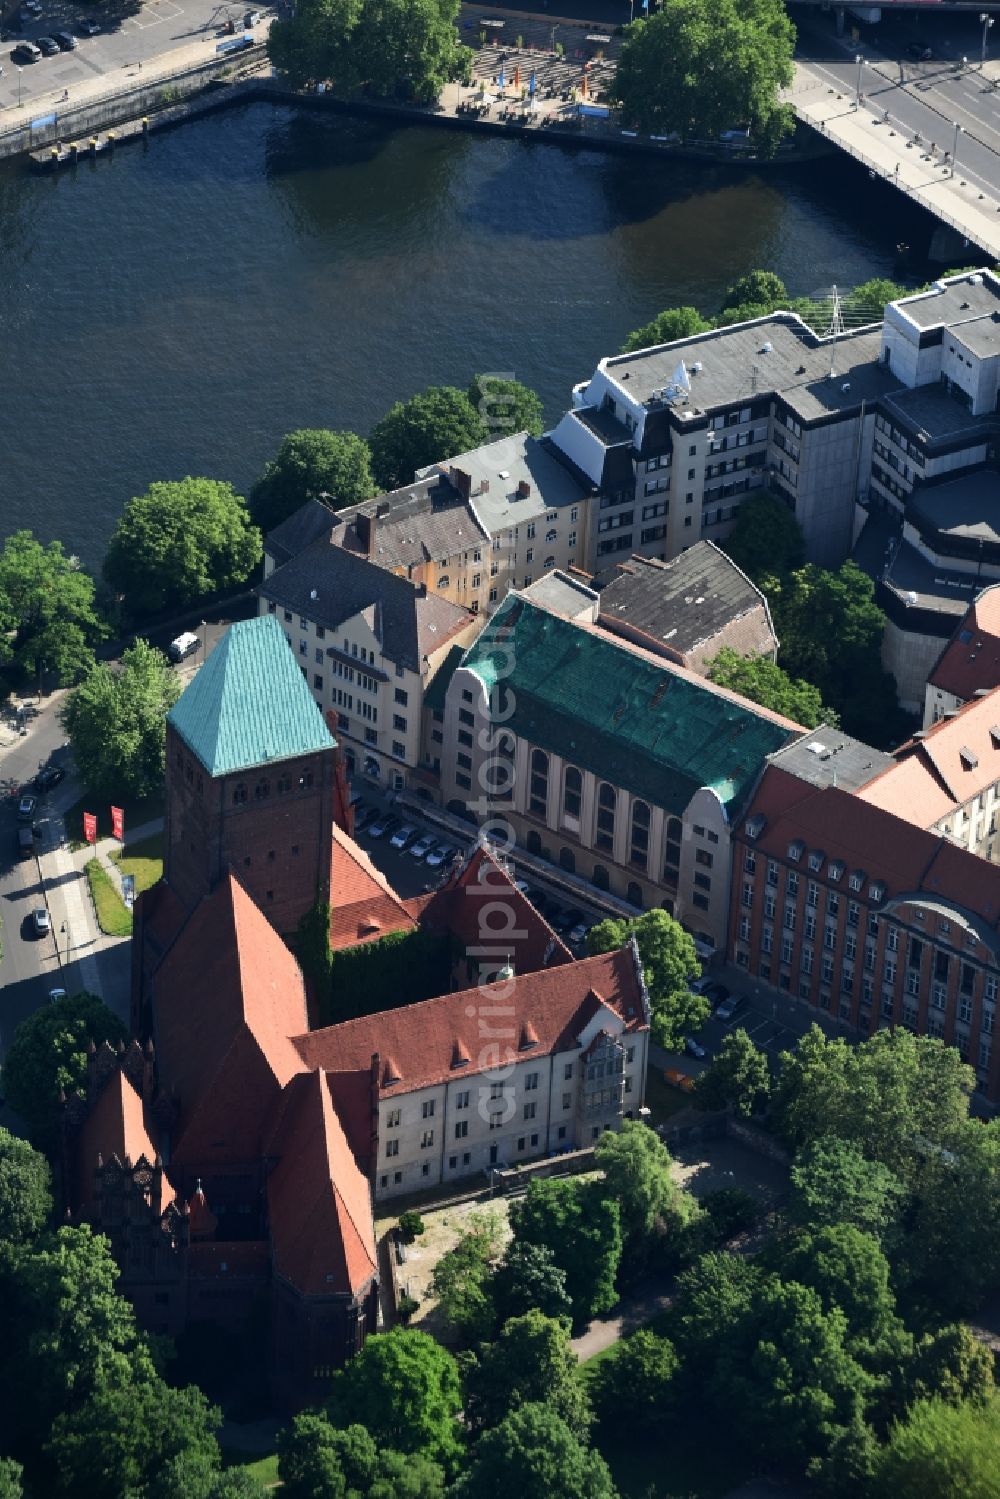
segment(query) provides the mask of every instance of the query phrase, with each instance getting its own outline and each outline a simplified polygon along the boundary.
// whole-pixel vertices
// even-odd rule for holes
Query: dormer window
[[[800,840],[793,840],[788,847],[788,857],[792,860],[798,862],[801,858],[805,850],[805,844]]]
[[[766,824],[766,820],[762,815],[757,814],[746,821],[745,830],[747,837],[754,839],[758,839]]]
[[[880,881],[873,881],[869,886],[868,894],[870,900],[874,903],[880,903],[884,898],[886,891],[886,886],[884,882]]]
[[[959,751],[959,755],[964,769],[968,770],[972,770],[978,767],[978,758],[972,750],[966,746],[962,746]]]
[[[838,882],[845,872],[845,864],[839,860],[833,860],[829,863],[827,872],[828,878]]]
[[[819,872],[822,868],[825,858],[825,854],[821,851],[811,851],[809,858],[809,869],[814,872]]]
[[[851,891],[859,892],[863,889],[866,877],[864,872],[856,870],[851,874],[849,883]]]

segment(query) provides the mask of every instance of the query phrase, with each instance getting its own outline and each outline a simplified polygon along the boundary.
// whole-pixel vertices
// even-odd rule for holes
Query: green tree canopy
[[[845,1345],[864,1362],[884,1363],[887,1353],[898,1358],[904,1346],[890,1279],[890,1264],[877,1239],[846,1223],[795,1234],[777,1244],[773,1258],[781,1278],[814,1288],[827,1312],[838,1307],[846,1318]]]
[[[994,1228],[1000,1217],[1000,1129],[996,1120],[985,1123],[970,1119],[954,1127],[961,1103],[947,1084],[953,1065],[946,1070],[941,1119],[931,1103],[932,1121],[941,1134],[917,1138],[908,1178],[915,1186],[915,1204],[907,1215],[908,1232],[903,1253],[911,1289],[919,1288],[938,1309],[946,1308],[953,1313],[968,1313],[980,1304],[984,1296],[1000,1288],[1000,1238]],[[920,1149],[920,1138],[928,1138],[935,1143]],[[958,1058],[954,1048],[947,1048],[950,1060]],[[927,1088],[938,1086],[929,1074]],[[966,1082],[968,1069],[962,1068]]]
[[[167,714],[181,693],[180,683],[163,653],[140,638],[122,654],[120,668],[108,663],[95,664],[83,682],[68,695],[60,710],[60,719],[70,739],[76,763],[88,789],[117,797],[149,795],[161,789],[165,767],[165,727]]]
[[[681,306],[664,310],[646,324],[632,331],[624,342],[621,352],[627,353],[661,344],[674,342],[710,330],[712,326],[694,307]]]
[[[853,288],[843,299],[843,314],[847,325],[857,325],[863,323],[882,323],[886,304],[910,294],[910,289],[887,278],[873,278]]]
[[[541,1403],[557,1414],[579,1441],[587,1440],[592,1414],[566,1324],[547,1317],[537,1310],[507,1321],[498,1339],[484,1348],[478,1361],[469,1366],[465,1379],[465,1417],[474,1432],[499,1425],[511,1411],[532,1403]]]
[[[786,306],[789,296],[785,283],[777,274],[770,270],[754,269],[742,275],[728,287],[722,301],[722,311],[747,305],[758,305],[773,310]]]
[[[634,935],[645,974],[652,1012],[652,1034],[657,1043],[669,1050],[680,1050],[684,1037],[700,1029],[710,1014],[710,1002],[690,989],[690,979],[699,976],[701,971],[693,939],[678,922],[661,909],[654,909],[635,919],[609,918],[592,927],[587,939],[588,953],[593,954],[617,950]]]
[[[458,0],[416,0],[408,5],[399,0],[305,0],[296,7],[293,17],[277,21],[268,36],[268,54],[273,64],[296,87],[315,80],[325,80],[342,96],[362,90],[379,97],[395,96],[429,103],[438,97],[447,81],[469,77],[471,53],[460,43],[457,28]]]
[[[22,1499],[23,1489],[22,1483],[23,1471],[22,1465],[12,1458],[0,1458],[0,1499]]]
[[[672,1414],[676,1399],[680,1365],[675,1349],[669,1339],[647,1329],[641,1329],[620,1342],[609,1356],[597,1365],[591,1384],[591,1394],[598,1417],[611,1430],[625,1429],[646,1430],[662,1425]]]
[[[279,1471],[284,1499],[346,1499],[349,1492],[367,1493],[377,1470],[378,1452],[374,1439],[362,1425],[354,1424],[342,1429],[334,1428],[323,1414],[305,1412],[295,1417],[290,1427],[285,1428],[279,1438]]]
[[[447,1470],[455,1469],[461,1452],[456,1418],[461,1406],[459,1379],[454,1357],[423,1332],[397,1327],[386,1333],[372,1336],[351,1363],[333,1376],[326,1412],[334,1426],[363,1425],[378,1444],[406,1453],[421,1453]]]
[[[800,567],[804,558],[804,542],[802,530],[788,506],[778,497],[764,491],[748,498],[740,505],[736,522],[722,549],[759,586],[772,577],[782,577]]]
[[[510,1204],[510,1220],[517,1242],[546,1246],[565,1275],[575,1322],[580,1325],[611,1308],[616,1302],[615,1279],[622,1253],[622,1233],[618,1204],[605,1196],[603,1182],[575,1179],[533,1180],[523,1198]]]
[[[917,1343],[909,1371],[908,1404],[920,1399],[942,1398],[956,1405],[968,1400],[987,1402],[995,1393],[993,1350],[974,1334],[969,1326],[963,1323],[951,1323],[926,1334]]]
[[[0,1126],[0,1241],[19,1243],[33,1240],[46,1225],[52,1210],[51,1173],[46,1159],[27,1142]]]
[[[789,1214],[795,1224],[816,1229],[845,1223],[873,1235],[886,1245],[894,1241],[906,1191],[897,1176],[880,1161],[867,1159],[856,1140],[823,1135],[813,1140],[799,1152],[791,1168]]]
[[[503,1258],[493,1274],[490,1289],[497,1320],[501,1326],[512,1317],[520,1316],[531,1310],[537,1310],[549,1318],[572,1318],[572,1305],[566,1287],[566,1274],[557,1263],[551,1249],[547,1245],[524,1243],[513,1240],[509,1244]]]
[[[536,437],[541,436],[543,429],[543,406],[540,398],[534,390],[517,381],[490,374],[481,374],[474,377],[467,391],[467,400],[482,420],[490,438],[494,440],[524,431]]]
[[[489,1337],[493,1330],[495,1314],[489,1286],[491,1265],[500,1253],[501,1225],[499,1215],[494,1211],[470,1214],[464,1231],[457,1244],[440,1258],[432,1273],[431,1288],[445,1320],[465,1342],[471,1342]]]
[[[710,680],[794,721],[807,728],[815,728],[821,724],[838,725],[840,720],[834,711],[824,706],[819,690],[803,679],[794,679],[767,656],[744,656],[729,647],[724,647],[709,665],[708,676]]]
[[[542,1403],[518,1408],[480,1440],[470,1467],[452,1491],[452,1499],[529,1499],[618,1499],[605,1460],[578,1440],[556,1413]]]
[[[108,632],[95,606],[95,584],[74,556],[67,556],[58,540],[43,546],[28,529],[8,535],[0,552],[0,666],[11,676],[55,675],[62,686],[76,681],[94,662],[93,645]]]
[[[367,1499],[444,1499],[446,1488],[444,1474],[439,1466],[421,1454],[404,1454],[391,1450],[384,1450],[379,1454],[375,1477],[367,1491]]]
[[[488,440],[489,434],[485,423],[465,393],[453,387],[430,387],[405,402],[397,402],[372,430],[370,440],[374,473],[382,489],[389,490],[411,482],[417,470],[478,447]]]
[[[274,528],[309,500],[327,496],[332,509],[338,509],[360,503],[375,496],[375,486],[371,471],[371,457],[367,442],[355,433],[322,429],[302,429],[288,433],[250,492],[249,509],[255,524],[265,533]]]
[[[744,1029],[740,1027],[728,1033],[710,1064],[696,1079],[695,1090],[697,1107],[708,1111],[730,1109],[742,1118],[748,1118],[766,1105],[770,1092],[770,1074],[766,1055],[758,1049]]]
[[[678,133],[683,137],[713,140],[728,129],[745,125],[758,148],[772,149],[793,126],[792,110],[779,101],[779,92],[792,83],[795,30],[782,5],[772,0],[665,0],[659,12],[647,20],[635,21],[627,30],[613,89],[626,121],[639,129],[659,134]]]
[[[665,1214],[680,1190],[671,1177],[671,1154],[654,1131],[641,1121],[624,1120],[618,1131],[604,1131],[595,1148],[595,1164],[604,1174],[604,1192],[618,1204],[626,1244],[637,1244],[649,1234],[658,1218]]]
[[[125,1038],[125,1030],[118,1018],[98,996],[86,992],[50,1002],[18,1024],[5,1059],[3,1073],[4,1089],[8,1103],[27,1122],[33,1138],[48,1147],[55,1142],[59,1091],[87,1090],[87,1049],[91,1040],[98,1044],[107,1039],[113,1046]]]
[[[894,1427],[880,1458],[871,1492],[874,1499],[963,1499],[1000,1499],[1000,1470],[996,1459],[1000,1448],[1000,1401],[995,1397],[987,1403],[969,1402],[957,1406],[940,1398],[916,1403],[904,1421]]]
[[[109,585],[123,596],[127,610],[134,618],[156,613],[168,608],[183,608],[217,591],[229,589],[246,582],[263,555],[260,531],[251,523],[243,496],[237,495],[229,483],[190,476],[181,481],[153,483],[144,495],[129,500],[110,540],[102,571]]]

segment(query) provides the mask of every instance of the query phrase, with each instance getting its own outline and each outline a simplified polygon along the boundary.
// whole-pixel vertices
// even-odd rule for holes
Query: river
[[[633,328],[667,305],[690,303],[712,312],[730,280],[753,266],[774,268],[796,295],[892,274],[896,240],[922,231],[897,198],[842,158],[752,175],[418,127],[403,128],[254,104],[204,119],[64,173],[40,176],[14,165],[0,169],[0,534],[28,525],[44,540],[56,537],[96,568],[122,505],[154,480],[202,474],[230,480],[244,493],[285,432],[300,425],[368,430],[392,402],[436,381],[464,385],[476,371],[511,372],[540,392],[552,419],[568,404],[570,389]]]

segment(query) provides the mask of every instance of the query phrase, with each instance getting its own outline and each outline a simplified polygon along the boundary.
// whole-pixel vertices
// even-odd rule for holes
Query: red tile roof
[[[367,1071],[374,1053],[381,1057],[380,1090],[383,1097],[399,1091],[392,1079],[408,1091],[488,1070],[504,1063],[574,1049],[580,1033],[599,1009],[606,1009],[609,1020],[631,1032],[646,1028],[642,983],[629,947],[619,951],[516,976],[514,980],[470,989],[295,1037],[294,1042],[307,1068]],[[522,1051],[517,1048],[522,1025],[531,1022],[539,1043]],[[468,1068],[452,1066],[457,1046],[467,1051],[473,1060]],[[497,1006],[502,1006],[504,1025],[510,1032],[509,1042],[498,1036]],[[492,1006],[493,1017],[485,1019]]]
[[[416,922],[381,872],[377,869],[368,856],[340,827],[334,825],[330,888],[330,946],[335,951],[375,940],[391,932],[415,929]]]
[[[501,963],[508,957],[517,974],[573,961],[572,955],[534,906],[523,896],[505,870],[486,849],[477,846],[462,868],[420,909],[419,923],[430,931],[452,934],[472,960],[481,957]]]
[[[942,719],[896,751],[897,764],[886,769],[855,793],[863,800],[926,828],[938,822],[1000,779],[1000,688],[985,696],[972,698],[951,717]]]
[[[180,1108],[172,1143],[172,1161],[206,1166],[254,1159],[260,1152],[260,1134],[267,1114],[282,1087],[302,1066],[290,1039],[307,1021],[302,976],[293,955],[231,872],[191,915],[182,934],[158,970],[155,979],[156,1044],[160,1076]]]
[[[320,1070],[296,1076],[283,1091],[278,1126],[268,1142],[268,1155],[279,1157],[266,1184],[275,1271],[304,1294],[358,1294],[378,1272],[369,1184],[354,1158],[333,1104],[326,1078]]]
[[[143,1155],[151,1165],[156,1160],[157,1150],[154,1144],[155,1124],[148,1116],[139,1093],[120,1067],[111,1073],[83,1125],[78,1138],[76,1152],[76,1199],[72,1208],[93,1206],[94,1199],[94,1171],[99,1153],[106,1162],[114,1155],[124,1164],[126,1160],[133,1166]],[[174,1189],[164,1173],[161,1207],[164,1211],[175,1196]]]
[[[992,688],[1000,684],[1000,584],[985,589],[972,604],[936,663],[928,679],[930,685],[965,701],[972,697],[978,688]]]

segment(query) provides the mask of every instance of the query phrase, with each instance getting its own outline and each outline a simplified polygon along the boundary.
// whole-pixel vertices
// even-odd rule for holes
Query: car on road
[[[701,1059],[705,1058],[707,1054],[705,1049],[697,1039],[693,1037],[686,1037],[684,1040],[684,1048],[687,1053],[697,1058]]]
[[[47,57],[58,55],[60,51],[60,47],[53,37],[49,36],[43,36],[36,39],[36,45],[43,54]]]
[[[366,829],[367,835],[373,839],[379,839],[394,831],[399,824],[400,820],[397,816],[389,813],[382,813],[372,820]]]
[[[10,60],[16,65],[21,66],[38,62],[42,57],[42,51],[34,43],[25,41],[17,44],[10,53]]]
[[[666,1068],[663,1074],[666,1081],[670,1084],[688,1093],[693,1093],[695,1089],[695,1079],[680,1069]]]
[[[933,56],[933,52],[931,47],[920,43],[910,43],[907,48],[908,54],[913,58],[923,61],[931,60]]]
[[[457,852],[456,846],[446,843],[440,843],[426,855],[426,864],[432,868],[438,868],[453,858]]]
[[[184,632],[169,643],[168,654],[174,662],[179,663],[198,650],[201,643],[199,636],[191,632]]]
[[[17,849],[19,858],[24,859],[30,858],[34,852],[35,846],[34,832],[31,826],[18,828],[17,839]]]
[[[20,821],[30,822],[34,815],[37,804],[36,798],[29,795],[25,795],[19,800],[17,816]]]
[[[76,50],[77,46],[77,42],[74,36],[70,33],[63,30],[52,32],[52,38],[57,44],[60,50],[66,52]]]
[[[99,24],[93,20],[88,18],[81,18],[76,23],[76,29],[79,35],[83,37],[92,37],[100,34],[101,28]]]
[[[51,930],[51,920],[47,909],[43,907],[39,908],[35,908],[32,913],[32,923],[35,934],[39,936],[47,935]]]
[[[63,768],[49,765],[40,770],[34,779],[33,785],[37,793],[44,793],[54,788],[65,778],[66,772]]]
[[[423,834],[410,845],[409,852],[412,858],[419,860],[423,859],[433,850],[436,841],[434,835],[428,834]]]
[[[390,845],[399,850],[405,850],[413,839],[417,836],[418,829],[413,824],[403,824],[393,833],[390,839]]]
[[[741,996],[730,994],[720,1003],[716,1007],[714,1012],[717,1017],[725,1021],[732,1019],[736,1013],[741,1003]]]

